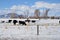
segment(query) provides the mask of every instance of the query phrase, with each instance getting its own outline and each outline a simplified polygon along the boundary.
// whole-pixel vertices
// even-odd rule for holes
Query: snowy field
[[[59,19],[39,19],[41,20],[36,20],[36,22],[35,23],[31,23],[31,22],[27,25],[26,26],[17,24],[18,25],[13,25],[13,23],[0,23],[0,40],[60,40],[60,28]],[[37,35],[37,25],[39,25],[39,35]],[[5,21],[6,21],[6,20],[5,19]]]

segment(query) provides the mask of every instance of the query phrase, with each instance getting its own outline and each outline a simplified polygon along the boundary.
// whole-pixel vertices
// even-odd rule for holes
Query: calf
[[[8,23],[11,23],[12,21],[13,20],[8,20]]]
[[[13,24],[16,25],[17,21],[18,20],[13,20]]]
[[[32,19],[32,23],[35,23],[37,21],[33,20]]]
[[[23,21],[19,21],[19,24],[25,25],[27,24]]]

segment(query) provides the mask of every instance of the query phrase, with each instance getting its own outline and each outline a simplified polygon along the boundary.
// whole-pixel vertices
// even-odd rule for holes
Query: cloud
[[[23,14],[28,12],[26,11],[30,11],[30,7],[27,5],[14,5],[9,9],[12,9],[14,13],[15,12],[18,14]]]
[[[21,10],[25,10],[29,9],[29,6],[27,5],[14,5],[9,9]]]
[[[27,5],[14,5],[9,8],[4,8],[7,10],[3,10],[3,12],[8,13],[14,12],[18,14],[23,14],[27,13],[27,10],[30,14],[28,15],[32,15],[36,9],[39,9],[41,13],[45,13],[43,11],[47,9],[50,9],[49,13],[48,11],[49,14],[47,15],[53,16],[57,14],[58,13],[59,15],[60,11],[60,3],[49,3],[45,2],[41,1],[43,2],[37,1],[39,2],[35,2],[34,5],[31,6]],[[1,9],[0,12],[1,13],[2,13]]]
[[[59,14],[60,13],[60,3],[47,3],[47,2],[40,2],[39,0],[38,2],[35,2],[35,4],[31,7],[36,9],[41,9],[42,8],[44,10],[45,7],[45,11],[46,9],[50,9],[49,14],[48,14],[49,16],[53,16],[56,15],[57,17],[58,15],[56,15],[58,13]],[[41,10],[40,10],[41,11]],[[42,12],[43,12],[43,11]],[[60,15],[59,16],[60,16]]]
[[[35,4],[31,7],[40,8],[60,8],[60,4],[55,3],[51,3],[43,2],[35,2]]]

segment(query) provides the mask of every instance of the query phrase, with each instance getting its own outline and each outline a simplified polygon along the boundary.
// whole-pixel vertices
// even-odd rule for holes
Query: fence
[[[12,26],[6,25],[3,26],[2,24],[0,27],[0,36],[1,34],[6,35],[15,35],[13,34],[20,35],[60,35],[60,30],[59,32],[60,28],[60,25],[56,26],[49,26],[47,25],[43,26],[39,25],[29,26],[15,25],[16,26],[12,25],[14,26],[10,25]]]

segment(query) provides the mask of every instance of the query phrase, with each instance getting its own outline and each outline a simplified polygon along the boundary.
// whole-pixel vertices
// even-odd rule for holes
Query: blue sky
[[[0,0],[0,9],[12,7],[10,6],[15,5],[22,5],[22,4],[31,6],[32,5],[36,2],[38,1],[42,1],[50,3],[60,3],[60,0]]]
[[[19,9],[20,8],[21,9],[22,8],[22,10],[26,10],[24,8],[28,8],[29,9],[29,7],[32,8],[31,11],[32,14],[35,8],[41,9],[40,8],[49,8],[49,9],[52,9],[49,11],[49,15],[54,16],[54,15],[60,16],[60,0],[0,0],[0,14],[2,14],[1,12],[2,12],[1,10],[7,8],[10,9],[11,7],[12,9]],[[20,13],[21,12],[22,13],[21,11],[16,13]],[[6,13],[6,10],[3,11]],[[32,8],[32,7],[34,7]],[[41,10],[41,11],[43,11]],[[5,14],[3,13],[3,14]],[[54,14],[54,13],[56,13]],[[42,4],[42,5],[41,4]],[[21,8],[20,7],[21,7]],[[33,8],[34,8],[34,9]]]

